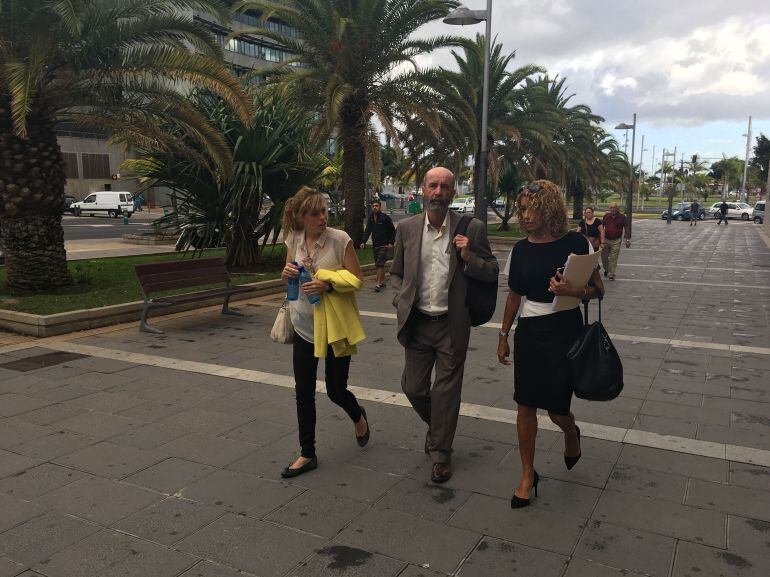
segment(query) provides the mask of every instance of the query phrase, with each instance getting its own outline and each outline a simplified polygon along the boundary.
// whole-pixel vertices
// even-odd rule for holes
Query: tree
[[[268,72],[267,81],[276,84],[285,96],[318,114],[317,135],[325,139],[336,131],[343,151],[342,182],[346,205],[345,229],[357,243],[362,239],[366,161],[365,144],[372,116],[378,117],[385,130],[394,136],[393,111],[423,119],[426,124],[435,124],[433,89],[422,72],[416,69],[415,58],[439,48],[466,44],[466,40],[448,36],[427,39],[415,38],[413,33],[423,25],[442,17],[459,4],[454,0],[298,0],[292,3],[263,0],[243,0],[235,5],[236,10],[259,10],[264,18],[277,17],[296,29],[301,40],[273,31],[257,28],[243,32],[268,37],[283,45],[297,56]]]
[[[91,126],[112,132],[114,143],[155,143],[170,150],[179,146],[157,127],[161,120],[171,121],[207,144],[210,159],[224,167],[231,162],[223,140],[205,119],[195,112],[181,92],[181,86],[202,85],[224,96],[244,119],[250,117],[250,101],[223,62],[221,51],[210,32],[189,15],[190,10],[203,10],[225,18],[227,13],[221,0],[73,0],[0,0],[0,205],[0,233],[5,251],[8,287],[12,293],[40,292],[70,284],[61,223],[65,181],[65,165],[56,137],[55,126],[59,121]]]
[[[764,134],[760,134],[756,139],[756,143],[753,149],[753,157],[750,163],[750,168],[754,168],[757,173],[757,177],[761,182],[760,186],[765,186],[768,181],[768,169],[770,165],[770,140]]]
[[[709,174],[714,180],[722,183],[723,195],[730,189],[736,189],[740,187],[744,165],[744,161],[736,157],[728,157],[724,156],[721,160],[712,163]]]
[[[248,123],[244,123],[225,101],[209,92],[196,92],[190,98],[192,105],[220,131],[233,157],[233,171],[222,172],[209,162],[201,163],[190,157],[151,148],[139,148],[140,159],[127,161],[124,166],[135,175],[142,177],[146,186],[162,186],[173,190],[179,199],[179,209],[161,219],[165,225],[174,227],[181,222],[183,233],[195,248],[222,245],[226,247],[225,263],[230,267],[243,269],[253,267],[260,259],[260,239],[265,243],[272,234],[279,232],[284,203],[303,185],[312,184],[320,178],[327,162],[311,142],[309,113],[286,100],[265,92],[255,92],[255,113]],[[207,153],[194,140],[187,145],[199,148],[198,153],[205,158]],[[272,204],[266,214],[261,215],[267,198]],[[159,127],[170,131],[179,130],[172,125]],[[187,137],[179,133],[179,138],[183,140]]]

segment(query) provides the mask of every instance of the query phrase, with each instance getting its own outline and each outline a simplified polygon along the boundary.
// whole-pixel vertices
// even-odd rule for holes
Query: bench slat
[[[203,269],[192,271],[186,271],[183,273],[173,272],[169,272],[150,275],[145,276],[140,279],[141,286],[151,285],[171,281],[180,281],[188,279],[192,282],[196,282],[201,278],[207,278],[218,279],[213,282],[219,282],[226,281],[229,277],[226,271],[222,269],[212,269]]]
[[[142,265],[135,265],[135,272],[145,295],[158,292],[183,288],[190,288],[210,284],[229,283],[230,278],[221,257],[214,258],[186,260]]]
[[[173,295],[159,298],[154,300],[154,302],[162,302],[175,304],[203,300],[213,297],[242,292],[247,292],[253,290],[252,287],[224,287],[222,288],[213,289],[191,293],[186,293],[178,295]]]
[[[146,294],[161,292],[178,289],[190,288],[213,284],[217,284],[226,283],[230,277],[213,277],[209,275],[195,278],[175,279],[159,282],[149,283],[143,286]]]

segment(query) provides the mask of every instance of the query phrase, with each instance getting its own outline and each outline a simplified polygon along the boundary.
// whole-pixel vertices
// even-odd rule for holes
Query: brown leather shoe
[[[432,439],[430,434],[430,430],[428,430],[426,434],[425,440],[424,451],[426,454],[430,454],[430,448],[432,444]]]
[[[437,483],[443,483],[447,481],[451,478],[452,474],[451,467],[450,463],[434,463],[432,469],[431,478],[432,482]]]

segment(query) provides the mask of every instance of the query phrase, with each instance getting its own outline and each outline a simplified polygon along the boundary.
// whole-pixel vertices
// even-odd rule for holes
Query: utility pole
[[[748,130],[746,134],[747,139],[746,144],[745,160],[742,180],[741,189],[741,201],[746,202],[747,200],[747,193],[746,189],[748,166],[750,153],[750,149],[752,133],[752,118],[753,117],[749,116],[748,126]]]
[[[668,205],[667,220],[667,224],[670,224],[673,210],[673,197],[674,191],[673,184],[673,174],[672,177],[672,186],[671,190],[668,194]],[[668,152],[664,149],[662,157],[662,169],[664,164],[666,156],[673,156],[672,167],[675,167],[675,161],[677,152],[677,148],[676,146],[673,153]]]
[[[640,166],[638,182],[637,204],[637,208],[641,209],[641,191],[643,180],[643,154],[645,150],[644,145],[645,135],[642,135],[640,151]]]
[[[651,157],[651,165],[650,176],[654,176],[655,155],[656,151],[656,145],[654,145]]]
[[[680,160],[680,178],[681,202],[684,202],[685,185],[684,178],[685,180],[684,163],[684,153],[682,153]]]

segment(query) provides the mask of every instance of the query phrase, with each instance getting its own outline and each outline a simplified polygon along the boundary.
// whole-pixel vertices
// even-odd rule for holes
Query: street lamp
[[[640,150],[640,168],[638,182],[637,207],[641,209],[641,189],[643,182],[644,171],[643,168],[643,153],[648,150],[644,146],[645,135],[642,135]]]
[[[451,12],[443,19],[444,23],[451,25],[474,25],[486,21],[482,105],[482,121],[480,145],[479,173],[475,193],[475,217],[487,224],[486,182],[487,178],[487,148],[488,126],[489,90],[491,35],[492,0],[487,0],[487,10],[471,10],[464,6],[460,6]]]
[[[629,186],[628,194],[626,202],[627,238],[631,238],[632,228],[633,196],[634,168],[635,144],[635,140],[637,120],[637,114],[634,112],[632,124],[622,123],[618,124],[614,129],[621,130],[625,130],[627,135],[627,130],[632,130],[632,147],[630,163]]]
[[[740,195],[741,195],[740,200],[746,202],[748,198],[746,186],[749,160],[750,154],[750,149],[752,134],[752,117],[749,116],[747,133],[743,134],[746,138],[746,147],[745,158]]]
[[[674,159],[672,165],[674,167],[677,150],[676,146],[673,153],[669,152],[664,148],[662,154],[661,169],[663,177],[662,190],[665,191],[665,174],[664,170],[665,160],[668,157],[673,157]],[[668,201],[667,224],[671,224],[671,221],[673,209],[673,181],[672,183],[672,189],[671,193],[668,193]]]

